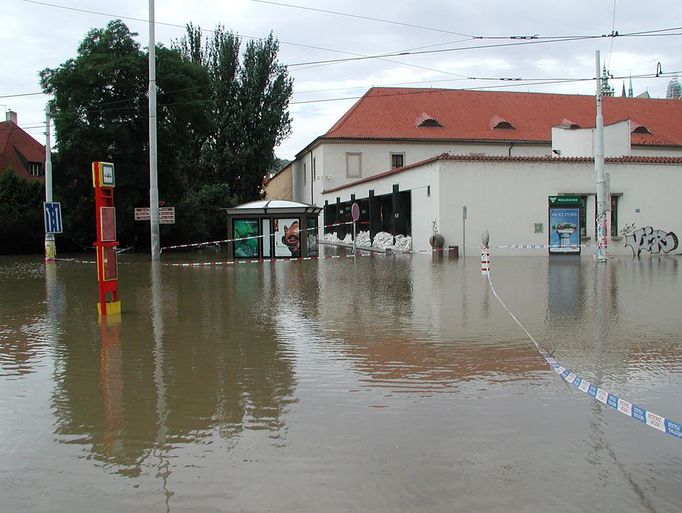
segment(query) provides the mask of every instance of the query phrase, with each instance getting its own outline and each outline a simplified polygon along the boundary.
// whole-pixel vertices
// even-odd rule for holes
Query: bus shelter
[[[227,209],[228,221],[228,237],[232,242],[228,243],[228,258],[292,258],[318,256],[318,219],[321,208],[314,205],[284,200],[259,200]]]

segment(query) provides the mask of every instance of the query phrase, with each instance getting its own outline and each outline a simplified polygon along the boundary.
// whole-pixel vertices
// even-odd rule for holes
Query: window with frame
[[[586,223],[587,202],[588,196],[582,195],[580,198],[580,204],[579,208],[580,214],[580,238],[588,236],[586,232],[587,221]]]
[[[307,184],[307,172],[306,163],[304,163],[303,166],[303,185],[306,186]]]
[[[610,204],[611,215],[610,226],[610,236],[614,237],[618,236],[618,200],[619,196],[615,195],[611,195]]]
[[[349,178],[358,178],[362,176],[362,153],[358,152],[357,153],[349,152],[346,155],[346,176]]]
[[[29,174],[32,176],[41,176],[42,172],[42,167],[41,163],[33,162],[29,162],[28,165]]]
[[[390,158],[391,156],[391,169],[393,169],[400,168],[404,166],[404,160],[405,154],[403,153],[391,153]]]
[[[313,157],[312,166],[312,180],[315,181],[316,179],[316,157]]]

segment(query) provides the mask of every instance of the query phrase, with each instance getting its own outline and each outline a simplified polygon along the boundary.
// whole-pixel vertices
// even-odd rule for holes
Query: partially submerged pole
[[[149,108],[149,155],[150,177],[150,221],[151,243],[151,256],[152,260],[160,260],[159,200],[157,165],[157,109],[156,88],[155,41],[154,0],[149,0],[149,92],[148,96]]]
[[[604,165],[604,137],[602,107],[602,86],[600,72],[600,53],[598,49],[596,52],[596,123],[594,157],[597,187],[597,221],[596,225],[597,253],[596,257],[598,262],[607,262],[607,245],[606,184]]]

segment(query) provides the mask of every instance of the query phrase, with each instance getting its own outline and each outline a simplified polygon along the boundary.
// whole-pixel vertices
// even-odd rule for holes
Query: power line
[[[146,23],[150,23],[148,19],[119,15],[116,14],[71,7],[62,5],[35,0],[21,0],[24,2],[37,5],[49,7],[88,14],[93,14],[109,18],[127,20]],[[349,52],[333,49],[317,46],[278,40],[279,44],[334,53],[353,55],[357,55]],[[164,22],[156,20],[154,24],[176,28],[186,29],[186,25]],[[255,40],[263,38],[242,34],[235,34],[241,37]],[[199,29],[203,33],[215,33],[214,29]]]
[[[433,54],[471,50],[510,47],[567,42],[619,37],[639,37],[662,36],[668,37],[682,35],[682,33],[655,34],[642,32],[638,33],[620,34],[616,32],[615,33],[599,35],[568,36],[549,39],[532,37],[528,40],[516,41],[507,43],[480,45],[440,49],[417,51],[408,51],[387,53],[362,57],[356,57],[341,59],[334,59],[304,62],[287,64],[287,67],[310,66],[308,65],[341,63],[372,59],[378,59],[390,57]],[[678,29],[663,29],[657,32],[673,30]]]
[[[394,25],[425,30],[462,36],[474,39],[473,35],[442,29],[431,27],[372,17],[322,9],[309,7],[266,0],[250,0],[253,2],[309,11],[346,17],[365,20]]]
[[[5,98],[23,97],[26,96],[41,95],[45,93],[41,92],[31,92],[29,93],[22,93],[6,95],[2,95],[1,94],[0,99]]]
[[[469,50],[495,48],[543,44],[589,39],[600,38],[603,36],[581,36],[571,39],[571,38],[547,40],[541,40],[525,41],[509,43],[492,44],[471,46],[429,50],[415,51],[407,51],[381,54],[362,57],[358,57],[339,59],[334,59],[287,64],[288,67],[309,66],[307,65],[339,63],[382,58],[402,56],[419,55],[433,54]]]

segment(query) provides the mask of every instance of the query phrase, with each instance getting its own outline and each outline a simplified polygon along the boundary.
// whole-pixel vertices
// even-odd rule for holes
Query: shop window
[[[611,214],[610,233],[612,237],[618,236],[618,200],[619,196],[611,195],[610,206]]]
[[[362,176],[362,153],[346,153],[346,176],[349,178],[358,178]]]
[[[400,168],[404,166],[404,153],[391,153],[391,169],[393,169]]]

